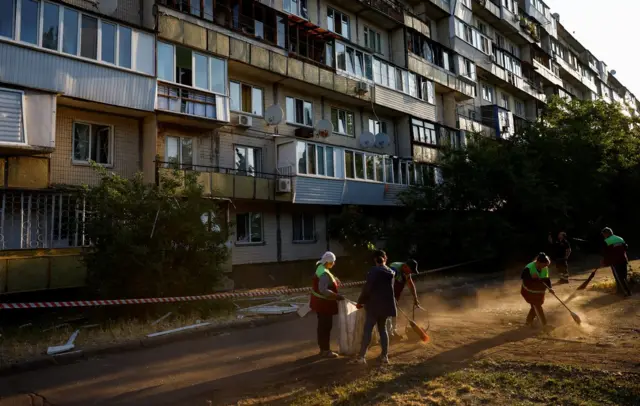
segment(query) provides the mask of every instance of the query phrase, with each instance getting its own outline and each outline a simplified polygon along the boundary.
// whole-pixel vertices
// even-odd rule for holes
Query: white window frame
[[[24,46],[37,48],[64,56],[105,65],[119,69],[135,72],[150,76],[155,76],[155,52],[149,54],[151,71],[144,72],[137,64],[135,51],[137,47],[137,36],[143,35],[153,40],[154,47],[156,42],[155,36],[135,28],[72,8],[62,4],[49,1],[38,1],[37,32],[37,39],[36,44],[20,40],[21,26],[22,0],[14,0],[15,9],[13,33],[13,38],[7,37],[0,37],[4,40],[20,44]],[[44,6],[47,3],[58,7],[58,36],[56,49],[45,48],[42,41],[44,26]],[[81,56],[82,44],[82,19],[84,15],[97,20],[96,59]],[[76,53],[72,54],[63,51],[64,39],[64,14],[67,9],[77,13],[77,38],[75,39]],[[102,24],[115,25],[114,49],[115,53],[115,62],[107,62],[102,59]],[[120,66],[120,28],[131,30],[131,53],[130,57],[131,67]]]
[[[494,103],[494,101],[493,88],[486,84],[482,84],[482,99],[487,102]],[[487,97],[488,94],[488,99]]]
[[[315,243],[317,242],[316,222],[316,218],[315,214],[310,213],[306,212],[293,212],[292,215],[292,242],[296,244]],[[312,216],[312,221],[313,227],[311,233],[311,239],[305,239],[304,218],[306,216]],[[295,232],[295,224],[296,218],[300,223],[300,228],[302,232],[302,239],[296,239]]]
[[[522,101],[514,99],[514,104],[515,114],[520,116],[524,116],[525,114],[525,105]]]
[[[368,118],[368,131],[372,132],[374,135],[380,133],[388,134],[387,129],[388,131],[387,122],[383,120],[378,120],[375,118],[370,118],[372,117]],[[380,129],[380,131],[376,131],[376,127]]]
[[[106,127],[109,129],[109,136],[108,138],[109,142],[108,163],[102,163],[96,162],[96,164],[107,168],[113,168],[115,159],[114,153],[115,149],[115,129],[113,125],[97,122],[82,120],[74,120],[72,126],[72,148],[71,152],[72,156],[71,159],[73,165],[90,165],[91,158],[90,157],[91,154],[92,128],[95,125]],[[79,160],[75,158],[75,129],[77,124],[89,126],[89,158],[86,160]]]
[[[384,155],[369,153],[369,152],[350,149],[343,149],[344,160],[344,178],[348,180],[381,183],[385,183],[386,171],[386,163]],[[347,165],[346,154],[349,153],[353,153],[353,166],[354,176],[353,178],[347,177]],[[358,178],[356,174],[357,174],[356,165],[356,154],[362,154],[363,158],[363,178]],[[373,169],[374,179],[369,179],[367,176],[367,156],[374,158],[373,160],[374,164]],[[382,166],[382,175],[383,179],[378,180],[376,179],[377,169],[377,163],[375,157],[381,158]]]
[[[328,21],[330,11],[332,14],[334,30],[328,29],[332,32],[348,40],[352,39],[351,38],[351,29],[352,29],[350,16],[343,12],[338,10],[333,7],[327,7],[327,27],[329,26]],[[340,25],[342,28],[342,22],[343,18],[346,18],[347,26],[347,36],[343,33],[339,33],[335,30],[336,26],[336,15],[340,15]]]
[[[283,3],[283,10],[288,13],[291,14],[295,15],[306,20],[308,20],[308,0],[295,0],[296,5],[295,10],[293,9],[292,4],[293,0],[285,0]],[[303,15],[302,8],[303,10],[302,3],[303,1],[306,3],[307,16],[306,17]]]
[[[375,53],[382,54],[382,45],[381,40],[382,36],[381,36],[380,32],[367,26],[364,26],[364,45]],[[371,44],[373,38],[373,46]]]
[[[236,84],[240,86],[239,100],[238,101],[240,108],[239,110],[235,110],[230,108],[230,110],[235,112],[256,117],[263,117],[265,108],[264,107],[264,95],[265,91],[263,87],[252,85],[248,83],[236,80],[229,80],[229,106],[232,106],[231,99],[232,101],[231,88],[232,83]],[[253,107],[254,99],[253,101],[254,94],[253,90],[261,90],[261,98],[260,102],[261,110],[261,115],[253,112],[247,112],[242,110],[243,101],[242,98],[242,86],[247,86],[251,88],[251,106]]]
[[[337,40],[334,46],[334,59],[336,62],[336,70],[350,77],[356,78],[363,81],[370,82],[370,83],[375,81],[374,66],[375,57],[369,53],[360,50],[352,46]],[[348,58],[349,50],[353,51],[355,57],[354,61],[354,65],[357,61],[357,53],[361,53],[363,56],[362,60],[363,64],[361,68],[362,70],[362,75],[358,75],[355,64],[353,67],[354,72],[349,72],[348,68],[349,64]],[[338,43],[344,47],[345,57],[345,67],[343,69],[338,66]],[[367,58],[371,59],[371,71],[372,77],[371,79],[367,77]]]
[[[285,119],[287,124],[295,126],[302,127],[313,128],[314,118],[314,107],[313,102],[303,99],[292,96],[285,96]],[[287,112],[288,99],[293,100],[294,108],[293,115],[294,121],[298,118],[294,116],[296,115],[296,111],[295,107],[296,101],[303,101],[303,112],[302,123],[297,123],[299,122],[293,121],[293,122],[288,120],[288,110]],[[304,104],[308,102],[311,106],[311,124],[305,123],[304,110]]]
[[[236,234],[236,238],[235,245],[261,245],[265,244],[264,212],[243,212],[241,213],[236,213],[236,228],[235,232]],[[247,226],[249,234],[249,241],[242,241],[238,240],[237,226],[238,220],[238,216],[242,215],[246,215],[248,220]],[[259,213],[260,217],[260,233],[261,237],[260,241],[251,241],[252,227],[251,216]]]
[[[336,107],[330,107],[331,115],[332,120],[333,118],[333,112],[336,111],[336,115],[338,118],[338,125],[340,120],[339,114],[344,112],[345,116],[345,132],[339,132],[339,126],[334,126],[333,133],[339,135],[353,138],[355,135],[355,114],[351,111],[342,108]],[[352,124],[353,134],[349,134],[347,131],[348,125],[347,126],[349,114],[352,118]]]
[[[259,147],[252,146],[240,144],[233,144],[234,163],[233,168],[236,174],[239,174],[239,172],[245,172],[244,176],[260,177],[263,173],[262,169],[263,167],[263,154],[264,156],[263,148]],[[245,151],[245,156],[248,156],[249,151],[253,152],[254,150],[259,151],[258,157],[258,161],[253,169],[253,174],[248,169],[244,170],[237,167],[236,158],[236,149],[240,149]]]
[[[196,141],[194,137],[190,137],[178,135],[165,135],[164,140],[165,141],[164,148],[164,155],[167,167],[171,167],[172,163],[168,161],[168,144],[167,140],[170,138],[178,139],[178,148],[179,146],[178,157],[179,161],[177,163],[181,169],[191,169],[197,166],[196,163]],[[182,162],[182,139],[190,139],[192,143],[192,160],[191,164],[186,164]]]
[[[501,97],[500,98],[500,107],[504,108],[505,109],[510,110],[510,98],[506,93],[500,92]]]
[[[296,171],[299,167],[299,162],[301,158],[298,154],[298,150],[297,145],[304,145],[305,159],[305,173],[298,173],[298,175],[313,177],[330,178],[337,178],[336,169],[337,169],[336,162],[336,147],[332,145],[309,142],[298,141],[296,147]],[[315,146],[315,173],[310,173],[309,151],[309,146]],[[325,175],[319,173],[318,147],[323,148],[324,168]],[[328,155],[327,148],[331,148],[332,163],[331,167],[333,175],[328,175],[328,169],[329,167],[327,159]]]
[[[0,87],[0,92],[13,93],[20,94],[21,106],[20,104],[21,114],[21,130],[23,141],[18,143],[14,142],[1,142],[0,145],[18,145],[22,146],[23,145],[28,144],[28,138],[26,122],[26,117],[25,100],[26,102],[24,91],[14,89],[4,88]]]

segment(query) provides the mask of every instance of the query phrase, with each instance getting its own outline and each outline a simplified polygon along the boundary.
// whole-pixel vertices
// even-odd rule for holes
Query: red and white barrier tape
[[[247,297],[256,297],[280,295],[285,295],[299,293],[311,292],[311,288],[307,287],[305,288],[293,288],[283,289],[257,290],[246,292],[237,292],[217,293],[205,295],[174,297],[129,299],[75,301],[53,302],[10,303],[0,303],[0,310],[19,309],[53,308],[89,307],[114,305],[133,304],[168,303],[209,300],[232,299]],[[469,262],[435,269],[420,273],[419,275],[441,271],[469,264],[477,261]],[[363,285],[364,281],[355,282],[341,283],[340,286],[345,288]]]

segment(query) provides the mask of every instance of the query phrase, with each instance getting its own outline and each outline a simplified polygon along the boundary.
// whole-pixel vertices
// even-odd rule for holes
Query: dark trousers
[[[385,358],[388,354],[388,345],[389,341],[386,326],[388,317],[377,317],[367,312],[360,352],[360,357],[364,357],[371,341],[374,326],[377,326],[380,338],[380,343],[382,350],[381,356]]]
[[[543,326],[547,325],[546,317],[543,310],[541,305],[538,305],[530,304],[531,307],[529,312],[527,316],[526,322],[528,325],[532,324],[536,317],[537,316],[538,316]]]
[[[616,280],[617,292],[625,295],[626,296],[631,296],[631,291],[627,281],[628,267],[628,263],[622,263],[620,264],[616,264],[611,267],[615,280]]]
[[[318,320],[317,331],[317,337],[318,345],[321,351],[330,351],[330,339],[333,321],[333,315],[329,315],[317,313]]]

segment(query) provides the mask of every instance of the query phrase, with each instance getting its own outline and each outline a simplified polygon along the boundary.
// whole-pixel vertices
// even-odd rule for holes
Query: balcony
[[[344,9],[362,17],[386,29],[392,29],[404,24],[404,6],[395,0],[351,0],[342,2],[339,5]]]
[[[535,58],[533,60],[533,64],[535,71],[541,75],[545,79],[551,83],[555,85],[562,86],[562,79],[552,71],[548,67],[544,65]]]
[[[467,100],[475,97],[472,89],[476,86],[460,80],[454,73],[434,64],[415,54],[410,51],[408,53],[408,67],[410,71],[417,73],[435,82],[436,84],[436,91],[439,93],[446,93],[450,91],[456,91],[456,100]]]
[[[472,9],[473,13],[493,24],[497,23],[501,18],[500,4],[498,0],[473,0],[472,5]]]
[[[159,111],[169,112],[179,116],[206,119],[212,122],[219,122],[228,123],[230,115],[228,97],[222,95],[199,91],[187,86],[159,81],[158,82],[156,109]]]
[[[551,23],[550,17],[549,17],[543,12],[539,10],[532,4],[531,0],[525,0],[525,12],[534,19],[542,25],[546,25]],[[548,15],[548,9],[546,9]]]
[[[467,117],[458,114],[458,126],[461,131],[469,132],[474,133],[479,133],[487,137],[496,138],[496,131],[493,127],[486,125]]]
[[[567,73],[575,80],[579,83],[582,83],[582,76],[580,72],[566,61],[566,60],[562,58],[556,54],[553,55],[553,60],[558,63],[562,70]]]
[[[497,86],[508,89],[511,92],[523,92],[541,101],[546,102],[546,96],[539,87],[529,80],[516,75],[493,63],[491,66],[490,74],[481,74],[482,77],[489,82]]]
[[[293,193],[277,193],[277,181],[285,178],[290,180],[292,176],[250,171],[245,171],[236,169],[198,165],[178,165],[168,162],[156,161],[156,181],[160,181],[161,176],[180,177],[187,173],[196,173],[199,184],[203,187],[203,195],[208,196],[235,199],[274,201],[292,202]]]
[[[435,121],[436,117],[435,105],[430,104],[414,97],[386,87],[378,85],[374,89],[373,95],[374,103],[391,109],[398,114],[396,116],[402,116],[409,114],[419,118],[428,120]]]

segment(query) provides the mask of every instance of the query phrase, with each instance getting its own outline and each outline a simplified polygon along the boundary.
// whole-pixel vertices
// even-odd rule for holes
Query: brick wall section
[[[139,146],[139,122],[135,119],[105,114],[90,112],[59,106],[56,119],[56,148],[51,157],[51,184],[56,185],[93,185],[99,183],[99,177],[93,169],[85,165],[76,165],[72,164],[73,121],[79,121],[109,125],[113,126],[113,166],[108,170],[124,177],[131,177],[141,170]]]
[[[108,18],[111,17],[138,26],[142,25],[142,21],[140,13],[141,11],[141,4],[143,0],[117,0],[117,8],[112,14],[103,16]],[[103,15],[98,8],[97,5],[100,0],[60,0],[61,2],[89,11],[102,15]]]

